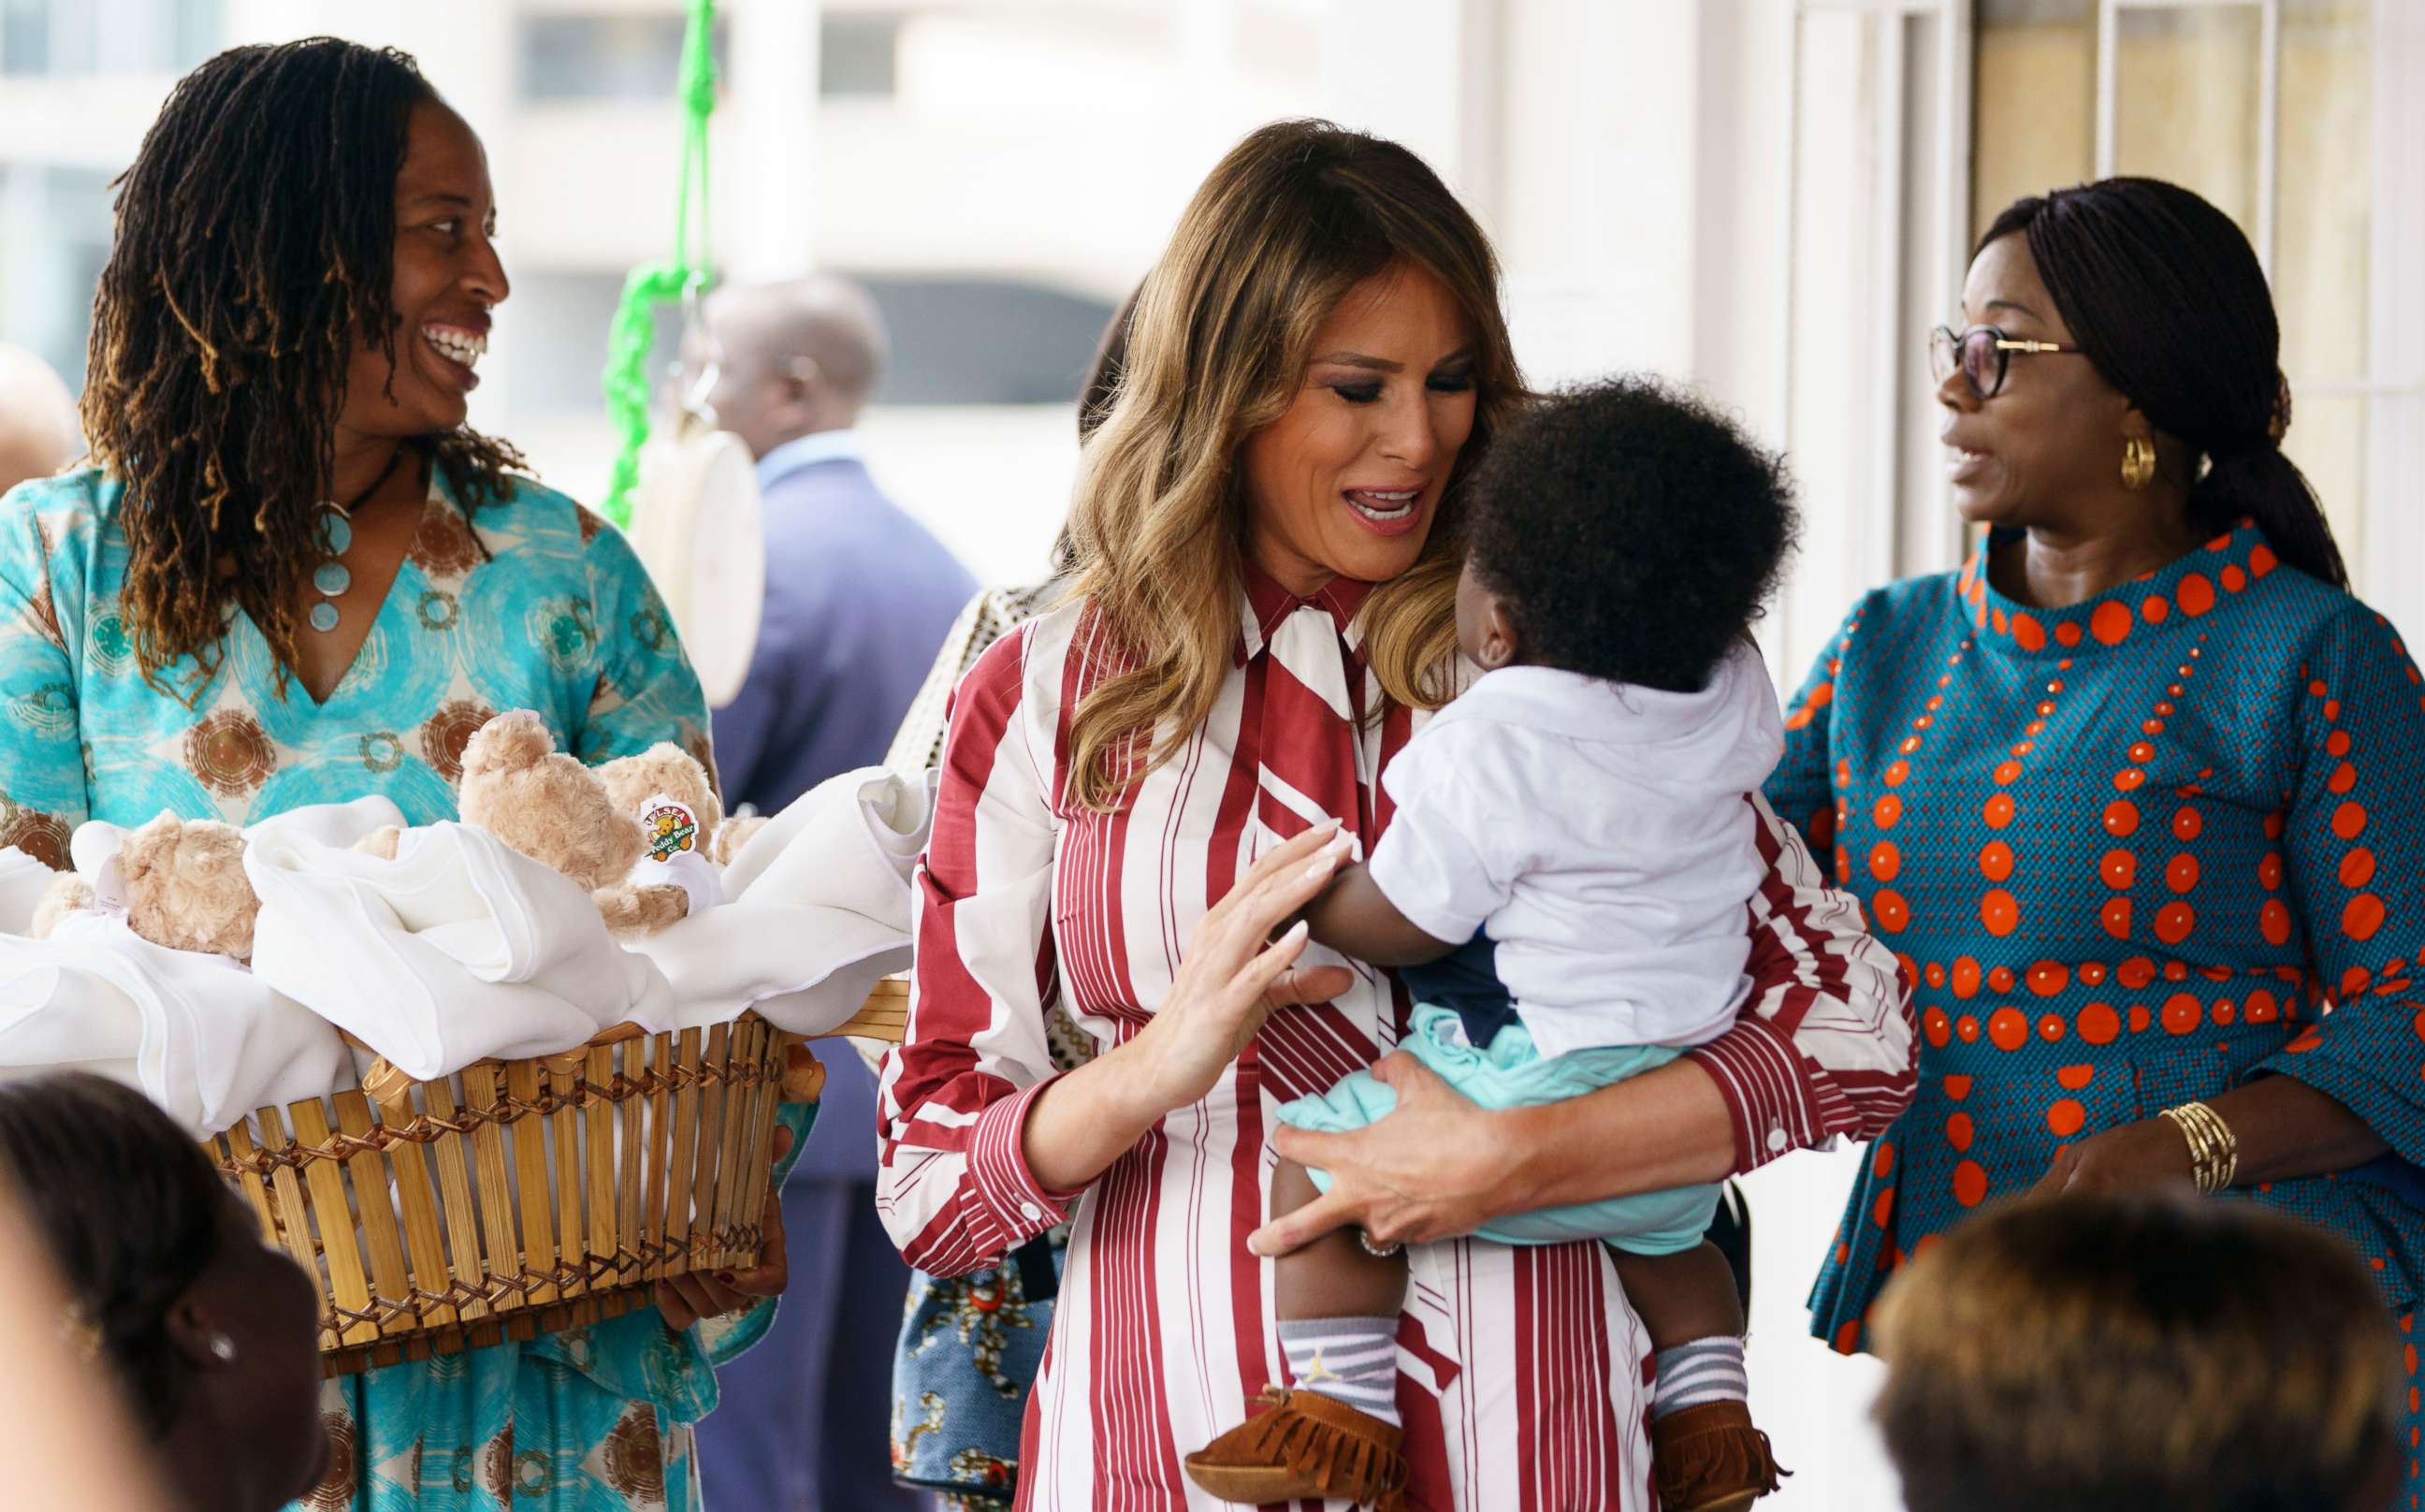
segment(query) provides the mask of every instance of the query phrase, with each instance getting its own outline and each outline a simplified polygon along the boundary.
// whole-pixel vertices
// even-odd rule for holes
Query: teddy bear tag
[[[647,844],[646,861],[663,863],[670,862],[676,855],[696,851],[699,830],[697,815],[690,808],[666,794],[653,794],[640,804],[639,816]]]
[[[93,908],[100,911],[122,917],[130,911],[124,871],[119,857],[112,853],[99,867],[93,878]]]

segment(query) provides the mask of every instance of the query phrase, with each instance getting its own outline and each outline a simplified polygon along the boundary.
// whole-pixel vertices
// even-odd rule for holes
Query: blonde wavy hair
[[[1894,1276],[1871,1316],[1872,1338],[1889,1371],[1874,1409],[1911,1512],[2345,1512],[2368,1504],[2361,1493],[2408,1458],[2396,1393],[2405,1379],[2391,1316],[2357,1256],[2329,1232],[2259,1208],[2160,1196],[2077,1196],[2015,1204],[1945,1233]]]
[[[1183,212],[1169,246],[1139,293],[1116,400],[1084,450],[1068,527],[1076,571],[1070,597],[1086,602],[1108,647],[1070,722],[1070,801],[1102,812],[1116,810],[1135,780],[1168,758],[1210,715],[1237,649],[1246,506],[1239,459],[1246,440],[1285,412],[1300,386],[1319,329],[1351,288],[1395,266],[1421,267],[1446,286],[1473,337],[1476,415],[1416,565],[1369,595],[1359,616],[1368,662],[1390,700],[1424,709],[1445,701],[1455,648],[1453,599],[1462,553],[1461,515],[1467,477],[1526,397],[1500,304],[1499,266],[1486,233],[1431,169],[1404,146],[1319,120],[1269,124],[1247,137],[1216,166]]]

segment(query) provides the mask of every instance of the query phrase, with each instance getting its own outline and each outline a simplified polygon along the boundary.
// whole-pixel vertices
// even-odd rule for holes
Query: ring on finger
[[[1388,1259],[1398,1255],[1405,1247],[1403,1242],[1392,1242],[1386,1245],[1376,1245],[1367,1231],[1359,1227],[1357,1231],[1357,1242],[1366,1253],[1377,1259]]]

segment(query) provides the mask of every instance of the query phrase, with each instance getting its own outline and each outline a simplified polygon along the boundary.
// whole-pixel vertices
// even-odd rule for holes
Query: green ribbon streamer
[[[650,392],[648,361],[654,338],[654,314],[656,306],[697,298],[713,277],[703,260],[708,233],[709,185],[708,125],[715,105],[715,75],[712,48],[714,0],[690,0],[678,87],[685,121],[672,260],[635,266],[627,278],[609,332],[610,351],[602,382],[610,419],[621,441],[601,512],[618,528],[628,528],[640,452],[648,438]],[[694,232],[702,260],[694,262]]]

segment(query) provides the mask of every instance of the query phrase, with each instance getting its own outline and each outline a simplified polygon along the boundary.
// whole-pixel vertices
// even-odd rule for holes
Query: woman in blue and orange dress
[[[1961,572],[1904,581],[1864,597],[1794,703],[1771,799],[1834,863],[1914,980],[1923,1035],[1918,1099],[1872,1150],[1813,1298],[1815,1329],[1846,1352],[1864,1346],[1867,1311],[1892,1269],[1980,1205],[2041,1188],[2114,1190],[2176,1182],[2276,1206],[2339,1234],[2363,1255],[2407,1333],[2425,1262],[2425,1213],[2405,1198],[2425,1153],[2425,686],[2393,626],[2354,598],[2316,499],[2278,445],[2289,416],[2274,314],[2257,261],[2231,221],[2193,193],[2150,180],[2111,180],[2015,203],[1985,233],[1967,279],[1962,330],[1934,337],[1954,501],[1988,538]],[[2410,1390],[2403,1506],[2416,1506],[2417,1392]]]

